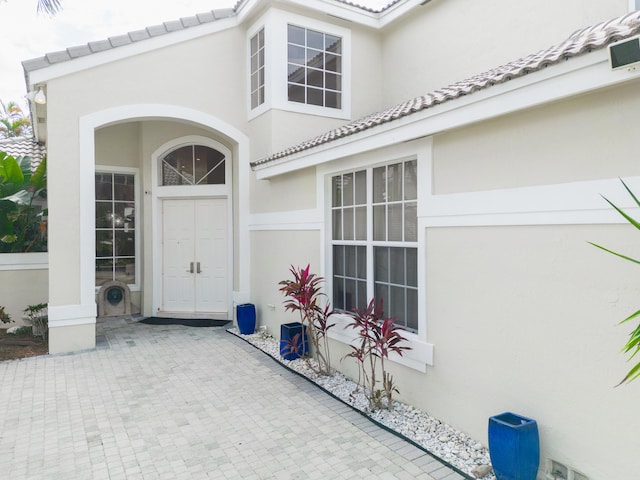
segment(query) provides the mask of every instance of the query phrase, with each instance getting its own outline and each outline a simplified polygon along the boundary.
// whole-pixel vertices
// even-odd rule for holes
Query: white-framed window
[[[383,301],[385,316],[395,317],[397,324],[414,333],[418,331],[418,284],[417,159],[412,159],[342,173],[331,176],[331,208],[332,302],[335,309],[347,312],[356,308],[363,309],[372,297]]]
[[[342,101],[342,38],[338,36],[292,24],[287,24],[287,94],[288,101],[337,109],[341,109]]]
[[[272,8],[249,28],[247,35],[248,71],[248,114],[250,119],[262,114],[269,109],[274,109],[342,119],[350,119],[351,87],[350,83],[351,71],[351,31],[347,28],[278,9]]]
[[[265,43],[264,28],[261,28],[256,34],[251,37],[250,42],[250,99],[251,109],[254,109],[261,105],[265,102]]]
[[[139,238],[136,216],[139,201],[138,199],[137,170],[132,169],[120,170],[97,169],[95,175],[95,212],[96,266],[95,284],[98,288],[106,282],[115,280],[122,281],[135,289],[139,284]]]
[[[161,186],[202,185],[226,185],[226,154],[208,146],[192,144],[178,147],[170,151],[161,158]]]

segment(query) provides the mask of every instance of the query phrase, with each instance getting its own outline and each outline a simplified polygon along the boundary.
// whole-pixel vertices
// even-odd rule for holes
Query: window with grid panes
[[[293,25],[288,25],[288,101],[339,109],[342,108],[342,39],[337,36]]]
[[[132,285],[136,283],[136,253],[135,220],[136,207],[135,196],[135,175],[131,174],[109,173],[95,173],[96,216],[95,220],[96,232],[96,286],[100,286],[106,282],[116,280]]]
[[[332,176],[332,207],[333,303],[334,308],[345,311],[364,308],[373,295],[378,300],[382,299],[386,316],[395,317],[398,324],[411,331],[418,331],[417,241],[417,160],[411,160]]]
[[[253,109],[263,104],[265,100],[265,50],[264,29],[262,29],[251,38],[250,43],[250,61],[251,75],[250,79],[251,89],[251,108]]]

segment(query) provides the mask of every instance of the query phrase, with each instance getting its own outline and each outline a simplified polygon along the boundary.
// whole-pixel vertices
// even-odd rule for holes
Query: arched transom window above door
[[[225,154],[213,148],[201,145],[188,145],[176,148],[165,155],[161,158],[161,166],[162,170],[161,181],[161,186],[208,185],[226,185],[226,159]]]

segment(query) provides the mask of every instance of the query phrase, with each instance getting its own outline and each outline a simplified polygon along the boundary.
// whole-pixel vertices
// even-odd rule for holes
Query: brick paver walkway
[[[303,379],[285,369],[258,350],[220,328],[198,328],[179,326],[150,326],[119,318],[98,324],[98,349],[67,355],[46,356],[0,363],[0,479],[27,480],[234,479],[250,480],[267,479],[393,479],[456,480],[464,478],[419,449],[379,427]]]

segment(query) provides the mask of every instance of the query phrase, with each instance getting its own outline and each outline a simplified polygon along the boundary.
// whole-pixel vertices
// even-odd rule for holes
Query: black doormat
[[[201,318],[188,319],[178,318],[148,317],[140,320],[140,323],[155,325],[182,325],[194,327],[217,327],[224,326],[230,323],[230,320],[203,319]]]

